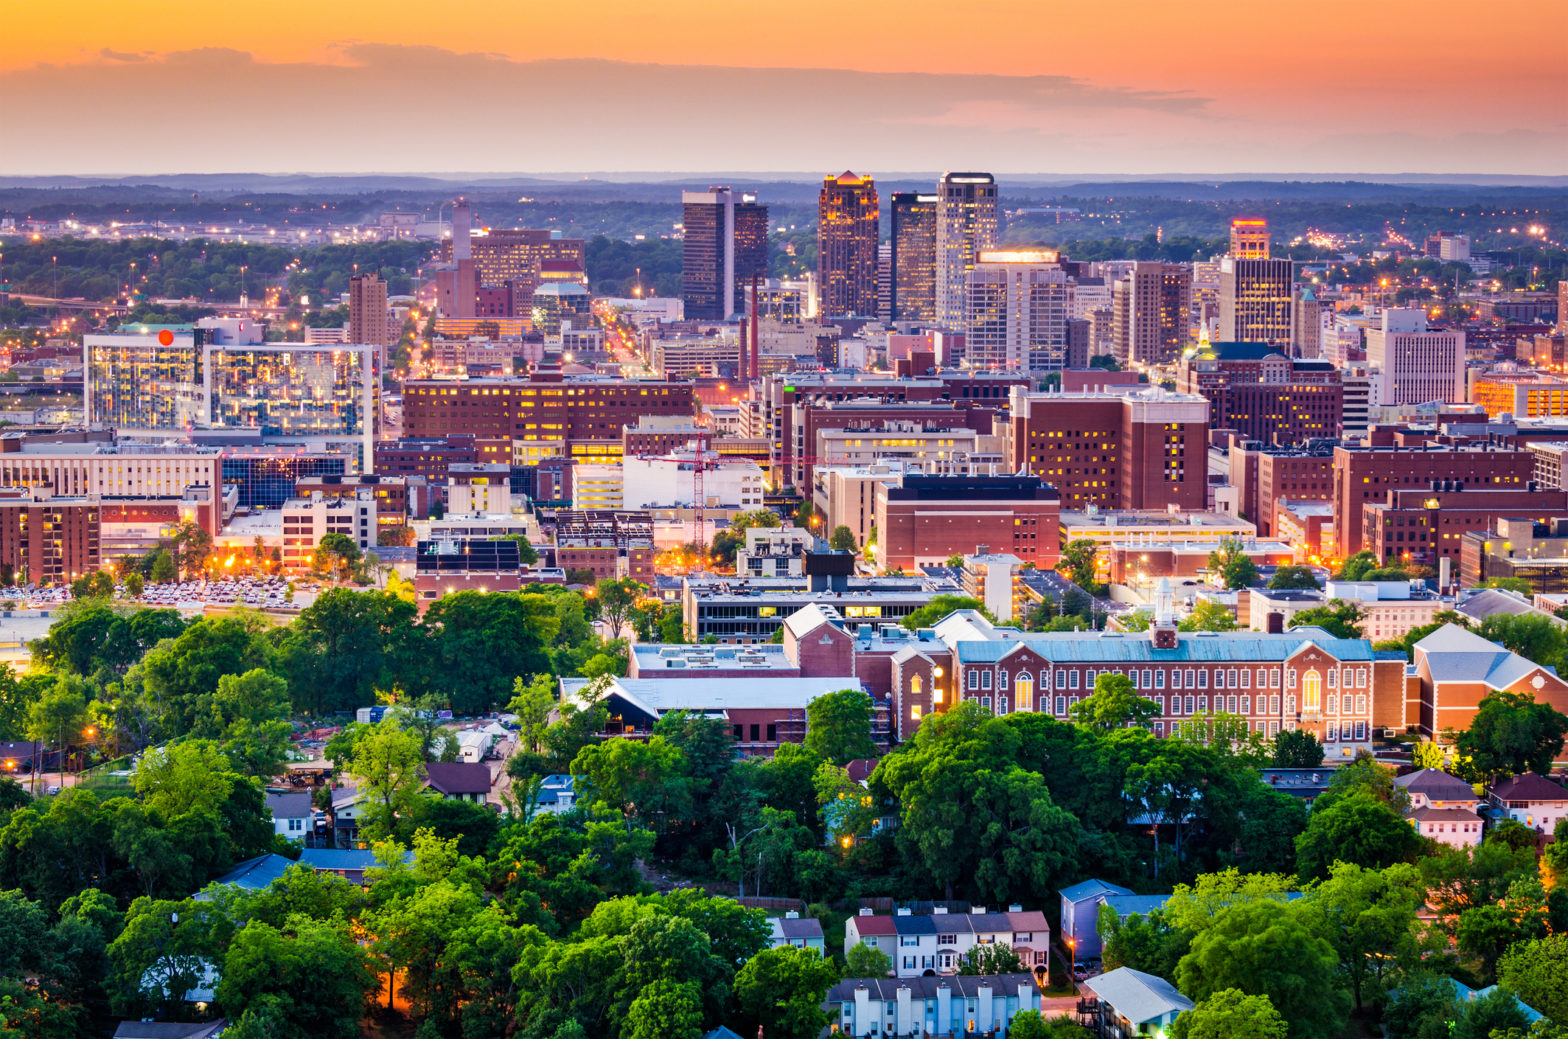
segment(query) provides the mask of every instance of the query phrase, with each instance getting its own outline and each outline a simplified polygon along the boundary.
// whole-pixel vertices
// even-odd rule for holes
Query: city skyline
[[[1516,4],[1459,34],[1425,7],[1402,2],[1344,12],[1347,31],[1287,48],[1292,16],[1244,17],[1234,0],[1177,9],[1141,3],[1139,14],[1110,24],[1087,10],[1063,12],[1007,1],[987,9],[986,20],[1018,31],[957,34],[936,31],[934,4],[833,9],[835,32],[812,31],[830,8],[812,0],[767,17],[743,12],[718,19],[716,5],[695,0],[648,9],[607,2],[588,34],[568,9],[518,9],[480,1],[439,22],[405,2],[389,3],[376,20],[286,1],[270,19],[250,24],[210,7],[178,2],[166,18],[139,18],[129,9],[79,0],[11,17],[12,46],[0,60],[0,103],[22,113],[29,148],[10,150],[0,174],[229,172],[236,171],[402,172],[454,166],[409,143],[434,130],[438,141],[484,140],[455,164],[477,172],[614,169],[921,169],[959,166],[1008,173],[1409,172],[1553,174],[1568,161],[1568,119],[1556,103],[1562,80],[1549,27],[1565,16],[1549,1]],[[385,120],[387,133],[349,141],[338,97],[359,99]],[[1466,90],[1433,105],[1434,75],[1462,69]],[[732,133],[712,133],[714,97],[735,98]],[[292,128],[305,147],[278,146],[277,129]],[[180,147],[211,134],[226,135],[221,147]],[[494,135],[494,111],[507,110],[511,133]],[[782,33],[793,41],[787,54],[764,44]],[[755,98],[756,129],[748,127],[746,98]]]

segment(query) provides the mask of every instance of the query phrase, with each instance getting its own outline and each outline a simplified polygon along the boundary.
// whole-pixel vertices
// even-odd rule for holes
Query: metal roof
[[[1160,1019],[1168,1015],[1193,1009],[1195,1003],[1179,992],[1170,982],[1162,978],[1123,966],[1084,982],[1100,999],[1133,1024],[1142,1024]]]

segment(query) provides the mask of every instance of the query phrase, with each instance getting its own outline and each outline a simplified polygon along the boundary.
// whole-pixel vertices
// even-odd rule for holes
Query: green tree
[[[735,977],[734,995],[746,1035],[765,1028],[767,1035],[784,1039],[813,1039],[828,1026],[829,1018],[821,1006],[828,991],[839,979],[834,963],[815,950],[787,946],[762,950],[750,959]]]
[[[1442,769],[1446,762],[1446,757],[1441,747],[1430,740],[1423,740],[1417,742],[1412,748],[1412,764],[1417,770],[1430,769]]]
[[[694,982],[660,978],[647,985],[630,1005],[626,1017],[626,1024],[621,1033],[623,1039],[695,1039],[702,1034],[702,1008],[699,990]]]
[[[318,921],[302,916],[292,916],[281,929],[255,920],[237,932],[224,957],[216,996],[227,1012],[243,1026],[247,1017],[265,1015],[276,1039],[352,1039],[360,1034],[359,1024],[366,1002],[378,984],[366,951],[356,942],[346,921]]]
[[[1335,948],[1357,1012],[1373,999],[1380,1000],[1403,970],[1419,964],[1423,950],[1418,939],[1417,913],[1425,906],[1425,888],[1420,871],[1413,865],[1398,864],[1379,871],[1339,861],[1332,866],[1330,877],[1312,890],[1301,909],[1317,933],[1324,935]]]
[[[932,626],[953,612],[964,610],[973,610],[990,620],[995,620],[980,600],[968,596],[949,594],[939,594],[901,620],[901,625],[911,631]]]
[[[146,751],[138,765],[134,777],[135,789],[147,806],[170,818],[195,812],[216,814],[228,800],[236,782],[240,781],[230,761],[212,740],[192,740]]]
[[[425,756],[417,736],[401,727],[395,717],[385,718],[357,741],[346,771],[355,780],[359,792],[365,799],[365,810],[361,817],[361,831],[365,839],[372,842],[405,832],[417,812],[425,775]]]
[[[1558,933],[1546,937],[1517,944],[1508,949],[1499,960],[1497,974],[1500,985],[1516,995],[1521,1001],[1542,1013],[1559,1025],[1568,1023],[1568,934]]]
[[[1327,808],[1314,809],[1306,830],[1296,839],[1298,872],[1303,880],[1328,877],[1335,862],[1345,862],[1378,869],[1402,862],[1415,862],[1428,844],[1396,810],[1366,792],[1357,792],[1333,801]]]
[[[1488,615],[1481,623],[1478,632],[1482,637],[1495,642],[1537,664],[1547,667],[1557,667],[1563,660],[1565,648],[1568,648],[1568,631],[1554,617],[1541,613],[1512,614],[1499,612]]]
[[[877,948],[861,943],[850,947],[845,954],[845,978],[878,978],[890,975],[894,969],[891,957]]]
[[[1172,1039],[1287,1039],[1287,1025],[1266,995],[1249,995],[1234,987],[1217,991],[1177,1017],[1171,1028]]]
[[[1259,581],[1259,574],[1256,566],[1246,552],[1245,547],[1239,539],[1227,538],[1221,540],[1218,547],[1210,553],[1207,562],[1209,569],[1218,573],[1227,589],[1235,590],[1252,586]]]
[[[1173,726],[1169,738],[1198,746],[1210,748],[1223,758],[1256,767],[1272,761],[1272,747],[1265,736],[1255,731],[1245,717],[1223,712],[1201,712]]]
[[[519,725],[518,747],[530,754],[536,754],[540,752],[544,735],[549,726],[549,719],[556,706],[556,683],[549,674],[540,674],[527,681],[520,677],[514,680],[513,689],[515,694],[506,709],[517,716]]]
[[[1226,607],[1215,600],[1205,598],[1199,600],[1186,618],[1179,622],[1178,629],[1184,631],[1231,631],[1237,628],[1236,616]]]
[[[1330,942],[1312,930],[1295,912],[1268,901],[1232,905],[1218,912],[1211,923],[1193,938],[1191,948],[1177,966],[1176,986],[1195,1001],[1202,1002],[1230,988],[1253,996],[1265,996],[1289,1025],[1289,1039],[1327,1039],[1338,1035],[1346,1020],[1346,1000],[1336,981],[1339,960]]]
[[[447,697],[455,713],[479,714],[510,701],[515,676],[546,673],[552,670],[547,648],[555,642],[561,627],[547,596],[472,592],[450,594],[432,604],[425,614],[426,654],[431,689]]]
[[[182,1013],[186,994],[200,983],[210,966],[218,962],[227,924],[210,905],[191,901],[164,901],[138,897],[128,908],[122,930],[107,947],[110,964],[110,1003],[116,1014],[173,1018]]]
[[[1324,749],[1313,733],[1307,730],[1282,730],[1274,736],[1273,766],[1279,768],[1317,768],[1323,764]]]
[[[873,705],[870,696],[858,689],[847,689],[815,696],[807,705],[807,729],[804,744],[807,749],[821,758],[842,766],[855,759],[875,757],[877,752],[871,731]]]
[[[629,830],[637,819],[651,820],[671,802],[672,784],[683,775],[686,765],[684,754],[660,735],[654,735],[645,741],[613,739],[583,747],[571,764],[572,775],[582,778],[586,789],[579,794],[579,798],[615,811],[623,817]]]
[[[1363,637],[1360,625],[1366,614],[1358,604],[1343,600],[1334,600],[1328,604],[1297,612],[1290,620],[1290,627],[1320,627],[1336,638],[1355,639]]]
[[[1546,703],[1538,703],[1530,693],[1495,691],[1482,698],[1469,728],[1458,735],[1455,745],[1460,760],[1466,762],[1466,769],[1479,778],[1494,779],[1529,772],[1547,773],[1562,747],[1564,738],[1568,733],[1568,717]]]
[[[244,775],[272,776],[287,758],[289,737],[293,731],[286,719],[290,705],[286,680],[258,667],[242,675],[224,675],[219,678],[217,690],[198,710],[191,729],[194,736],[220,741],[223,751]]]
[[[173,557],[167,550],[161,548],[154,553],[149,569],[148,579],[156,584],[169,584],[177,580],[178,570]]]
[[[1106,731],[1132,726],[1145,728],[1160,715],[1160,707],[1153,701],[1139,696],[1131,679],[1125,675],[1103,672],[1096,677],[1093,693],[1069,708],[1074,723],[1091,729]]]
[[[1316,575],[1310,567],[1288,564],[1278,566],[1268,582],[1266,587],[1272,590],[1301,590],[1316,589],[1318,585]]]
[[[318,573],[334,576],[340,580],[348,579],[362,559],[363,553],[353,538],[345,534],[333,532],[322,536],[312,556],[312,568]]]
[[[1369,551],[1364,550],[1346,558],[1334,574],[1334,580],[1347,581],[1362,581],[1367,574],[1378,568],[1379,564],[1375,556]]]
[[[612,638],[620,638],[628,613],[647,589],[645,585],[627,578],[623,579],[601,579],[596,586],[594,596],[600,616],[610,626]]]
[[[1076,585],[1092,593],[1097,589],[1096,570],[1097,547],[1094,541],[1085,537],[1071,541],[1063,547],[1057,569]]]
[[[975,945],[969,948],[960,958],[957,971],[959,975],[982,976],[1028,972],[1014,948],[1005,943],[998,942]]]
[[[1023,1010],[1015,1014],[1007,1032],[1011,1039],[1092,1039],[1092,1033],[1067,1017],[1044,1018],[1037,1010]]]
[[[411,686],[416,693],[426,687],[419,644],[424,632],[416,626],[417,605],[393,592],[361,591],[345,588],[331,588],[321,594],[301,612],[279,643],[279,671],[288,681],[297,711],[314,715],[374,704],[376,690]]]
[[[834,527],[829,538],[829,547],[834,550],[843,551],[854,551],[858,546],[857,540],[852,530],[846,525],[841,524]]]
[[[80,744],[87,738],[85,732],[89,724],[88,702],[91,698],[91,689],[85,681],[73,675],[62,675],[29,707],[27,727],[29,738],[60,748]]]

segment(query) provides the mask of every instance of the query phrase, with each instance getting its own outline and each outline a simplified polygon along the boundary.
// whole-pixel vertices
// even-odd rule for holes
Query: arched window
[[[1304,673],[1302,681],[1303,697],[1303,711],[1309,713],[1320,712],[1322,703],[1322,689],[1323,681],[1321,673],[1315,668]]]
[[[912,699],[917,701],[922,697],[923,691],[923,677],[917,674],[911,677],[910,682],[910,694]]]
[[[1034,681],[1032,675],[1026,671],[1020,671],[1017,676],[1015,684],[1015,694],[1014,701],[1021,711],[1031,709],[1034,702]]]

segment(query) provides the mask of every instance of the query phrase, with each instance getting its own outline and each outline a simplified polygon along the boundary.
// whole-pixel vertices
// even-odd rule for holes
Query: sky
[[[1309,5],[1272,0],[1118,0],[1114,3],[793,0],[774,4],[702,0],[377,0],[268,0],[263,4],[57,0],[9,7],[0,64],[0,175],[210,172],[454,172],[887,170],[979,169],[1016,174],[1302,173],[1306,172],[1568,174],[1568,2],[1521,0],[1479,7],[1469,0],[1319,0]]]

